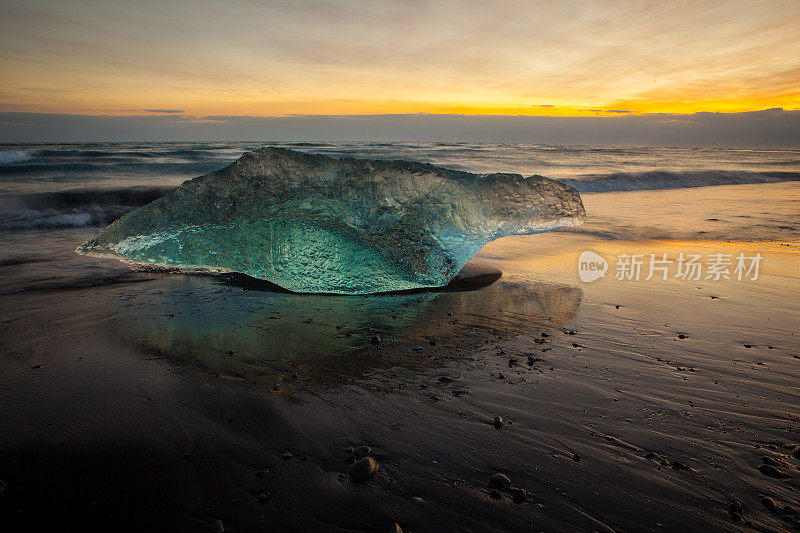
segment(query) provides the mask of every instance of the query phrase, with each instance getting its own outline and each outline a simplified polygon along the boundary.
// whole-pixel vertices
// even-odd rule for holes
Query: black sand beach
[[[573,530],[675,531],[793,530],[800,524],[797,386],[800,370],[797,246],[790,229],[782,240],[689,239],[687,234],[655,240],[610,240],[592,234],[591,216],[586,231],[508,238],[488,244],[469,267],[471,279],[447,290],[367,296],[298,295],[233,276],[138,272],[119,262],[74,256],[72,250],[89,234],[83,229],[51,231],[51,253],[25,247],[29,240],[7,236],[0,301],[0,480],[0,515],[5,530],[100,531],[390,531],[397,524],[405,531]],[[622,253],[761,252],[766,257],[757,281],[614,280],[613,272],[591,284],[577,280],[577,255],[588,248],[610,259]],[[601,217],[606,204],[652,205],[650,223],[662,216],[695,224],[669,208],[676,191],[601,194],[585,198],[588,211]],[[717,218],[757,195],[756,186],[711,187],[721,201],[696,217]],[[380,467],[367,481],[352,480],[347,471],[355,449],[365,445]],[[770,195],[786,187],[789,210],[797,208],[796,186],[776,184]],[[497,472],[509,477],[510,487],[491,486]],[[698,195],[710,188],[679,192]]]

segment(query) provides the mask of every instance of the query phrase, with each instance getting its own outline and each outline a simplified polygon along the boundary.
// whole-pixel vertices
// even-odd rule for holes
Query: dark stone
[[[281,456],[281,459],[287,460],[293,458],[293,454],[292,453],[287,451],[288,452],[284,452]]]
[[[264,505],[270,501],[271,497],[271,495],[269,491],[265,491],[265,492],[260,493],[258,497],[258,501],[260,505]]]
[[[758,470],[763,474],[767,476],[780,479],[784,479],[789,477],[789,476],[772,465],[763,464],[758,466]]]
[[[691,470],[691,467],[679,461],[675,460],[674,460],[671,465],[673,469],[682,470]]]
[[[761,502],[764,507],[771,512],[776,512],[776,506],[775,501],[771,498],[766,496],[762,498]]]
[[[378,463],[371,457],[365,457],[353,463],[348,469],[348,473],[353,480],[359,481],[363,481],[368,479],[376,473],[378,468]]]
[[[499,416],[496,416],[493,421],[493,424],[496,429],[501,429],[503,425],[503,418]]]
[[[502,489],[509,487],[511,482],[508,477],[501,473],[497,473],[492,475],[490,479],[490,486]]]
[[[355,447],[354,453],[356,457],[360,459],[369,456],[372,450],[369,446],[364,445],[356,448]]]
[[[513,501],[519,504],[525,502],[527,499],[527,494],[525,490],[520,488],[513,488],[512,493]]]
[[[578,454],[574,454],[572,457],[573,461],[578,462],[582,461],[581,460],[581,456]]]
[[[381,338],[377,335],[375,335],[371,337],[370,342],[375,345],[379,344],[381,342]]]

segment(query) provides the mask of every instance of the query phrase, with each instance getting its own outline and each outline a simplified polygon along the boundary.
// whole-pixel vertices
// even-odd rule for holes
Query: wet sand
[[[76,229],[53,233],[52,254],[27,249],[21,238],[0,267],[0,471],[0,520],[11,531],[43,527],[61,531],[215,531],[303,530],[308,531],[389,531],[396,523],[406,531],[797,530],[799,522],[800,438],[800,345],[797,335],[800,301],[797,240],[694,240],[683,230],[659,240],[613,240],[594,234],[591,230],[502,239],[486,246],[472,266],[484,275],[453,290],[352,297],[291,294],[235,277],[135,272],[120,263],[71,255],[86,234]],[[577,256],[588,248],[610,259],[621,253],[760,252],[765,256],[758,281],[614,280],[612,272],[590,284],[577,279]],[[354,448],[367,445],[380,468],[367,481],[353,481],[347,473]],[[589,212],[600,213],[623,198],[585,197]],[[647,194],[646,200],[667,209],[670,192]],[[505,473],[512,487],[497,489],[488,483],[495,473]]]

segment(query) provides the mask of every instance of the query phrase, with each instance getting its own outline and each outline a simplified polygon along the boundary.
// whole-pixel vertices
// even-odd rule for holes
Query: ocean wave
[[[31,230],[41,230],[105,225],[125,214],[160,197],[171,189],[153,187],[109,190],[76,190],[45,193],[6,196],[0,197],[0,232],[11,232]]]
[[[559,180],[574,187],[582,193],[687,188],[724,185],[768,183],[791,181],[800,181],[800,172],[776,171],[755,172],[737,171],[645,171],[647,172],[629,173],[621,172],[598,175],[585,175],[579,178]]]
[[[31,159],[33,154],[28,150],[5,150],[0,152],[0,165],[20,163]]]

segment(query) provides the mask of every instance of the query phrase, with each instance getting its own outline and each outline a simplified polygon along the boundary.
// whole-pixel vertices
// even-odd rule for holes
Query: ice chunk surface
[[[446,285],[485,243],[507,235],[540,233],[558,227],[579,225],[586,216],[578,191],[562,183],[540,176],[525,177],[515,174],[480,175],[413,162],[335,158],[270,147],[246,153],[227,167],[186,182],[164,196],[118,219],[79,247],[76,252],[169,267],[197,268],[239,272],[273,282],[292,291],[360,294]]]

